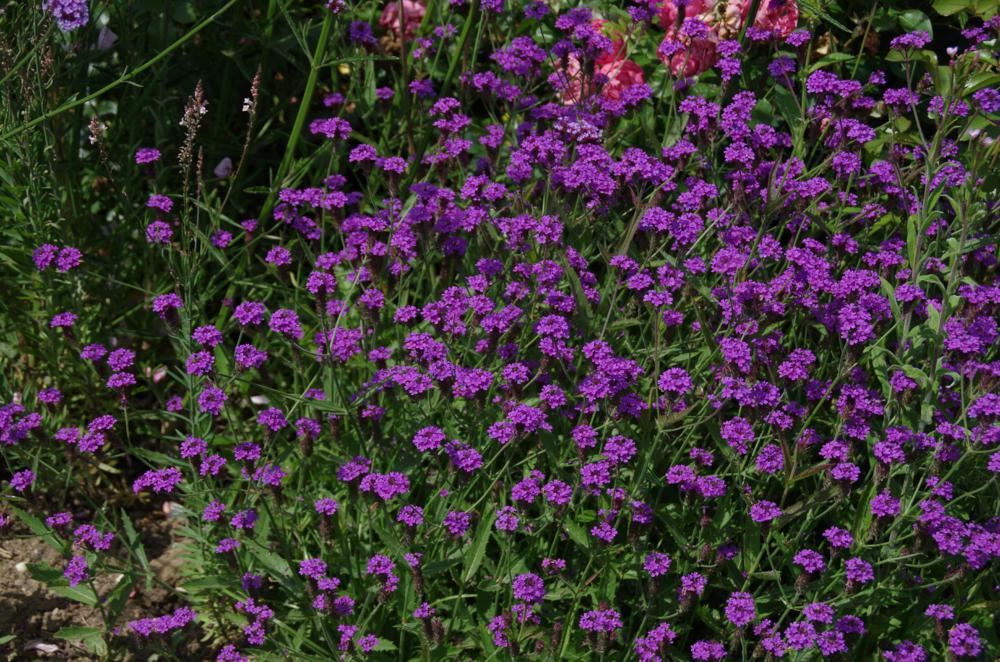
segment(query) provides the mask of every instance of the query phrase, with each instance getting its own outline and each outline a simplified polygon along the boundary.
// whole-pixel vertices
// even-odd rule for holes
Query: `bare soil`
[[[31,578],[27,564],[42,563],[62,569],[66,561],[59,553],[16,521],[0,532],[0,639],[13,634],[14,640],[0,646],[0,661],[44,659],[82,661],[98,660],[97,656],[85,648],[81,642],[58,639],[54,635],[64,627],[104,627],[100,610],[55,594],[42,583]],[[169,586],[177,586],[184,560],[181,546],[174,535],[174,524],[159,510],[131,515],[136,530],[142,540],[150,565],[157,577]],[[155,582],[148,592],[141,581],[129,598],[123,613],[114,625],[122,628],[122,637],[128,651],[125,659],[148,660],[151,654],[135,636],[125,634],[125,623],[130,620],[167,613],[183,604],[174,593]],[[189,626],[183,648],[172,652],[180,659],[189,660],[211,659],[209,647],[198,643],[200,632],[197,627]],[[98,595],[104,597],[116,584],[117,576],[98,575],[95,582]]]

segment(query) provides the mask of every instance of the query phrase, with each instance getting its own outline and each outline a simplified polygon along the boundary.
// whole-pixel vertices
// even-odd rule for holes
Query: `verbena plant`
[[[636,4],[511,2],[269,3],[182,3],[168,15],[144,4],[52,0],[7,8],[3,49],[2,281],[0,434],[5,474],[0,520],[5,536],[36,536],[64,555],[63,567],[33,565],[30,571],[59,595],[95,607],[104,625],[60,631],[104,657],[183,658],[182,644],[198,637],[202,656],[218,659],[757,659],[986,659],[1000,651],[994,621],[1000,550],[997,235],[998,29],[987,2],[937,2],[934,23],[921,10],[772,0]],[[130,598],[156,582],[131,515],[166,504],[187,562],[171,610],[128,619]],[[105,589],[94,580],[113,573],[122,578]]]

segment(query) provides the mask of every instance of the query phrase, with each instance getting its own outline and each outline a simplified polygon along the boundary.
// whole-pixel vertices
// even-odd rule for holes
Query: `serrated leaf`
[[[585,530],[578,523],[571,521],[567,521],[565,524],[569,537],[578,545],[585,548],[589,548],[589,539]]]
[[[390,652],[398,650],[396,646],[392,642],[385,638],[380,637],[374,649],[374,650],[379,651],[386,651]]]

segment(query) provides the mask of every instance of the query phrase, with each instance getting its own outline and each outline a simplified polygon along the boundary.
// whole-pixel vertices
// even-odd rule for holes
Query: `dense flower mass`
[[[201,128],[213,118],[200,83],[183,112],[177,144],[124,148],[108,172],[136,187],[107,218],[145,265],[122,301],[88,292],[122,280],[105,247],[63,230],[16,246],[32,282],[30,328],[16,342],[40,344],[53,360],[10,372],[25,382],[0,405],[0,446],[4,451],[0,531],[15,520],[62,552],[62,566],[32,570],[62,592],[90,599],[101,573],[118,573],[131,591],[146,570],[130,512],[141,507],[171,513],[190,559],[177,603],[144,617],[107,617],[104,643],[155,647],[203,634],[213,659],[316,658],[597,659],[991,659],[998,654],[993,595],[1000,558],[1000,280],[997,161],[1000,106],[995,56],[1000,19],[970,20],[945,43],[923,29],[899,34],[920,12],[876,22],[846,46],[813,7],[790,0],[639,0],[612,6],[490,0],[442,3],[404,0],[368,7],[320,2],[321,26],[288,38],[315,46],[306,93],[296,96],[292,135],[278,162],[217,169],[222,195],[204,179]],[[43,5],[64,32],[87,24],[87,3],[49,0]],[[243,159],[254,141],[260,77],[242,107],[249,121]],[[103,509],[48,503],[74,484]],[[100,490],[123,487],[127,509]],[[262,165],[268,186],[244,184]]]

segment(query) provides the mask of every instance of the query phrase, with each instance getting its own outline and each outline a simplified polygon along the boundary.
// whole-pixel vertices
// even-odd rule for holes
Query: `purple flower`
[[[81,555],[74,555],[67,564],[63,574],[68,581],[70,586],[74,587],[83,582],[89,580],[89,570],[85,556]]]
[[[774,502],[763,500],[752,505],[750,509],[750,514],[752,521],[759,523],[768,522],[782,516],[782,510]]]
[[[158,161],[161,157],[161,152],[155,148],[144,147],[138,149],[135,154],[135,163],[140,165],[152,163]]]
[[[271,316],[268,324],[270,329],[275,332],[297,340],[301,339],[303,332],[298,316],[293,310],[287,309],[277,309]]]
[[[883,491],[872,499],[870,504],[872,513],[876,518],[894,517],[900,514],[900,502],[887,491]]]
[[[444,526],[452,536],[459,538],[465,535],[471,523],[471,513],[456,511],[452,511],[447,513],[443,521]]]
[[[289,266],[292,262],[291,252],[287,249],[281,246],[275,246],[270,249],[266,255],[265,260],[268,263],[278,267]]]
[[[874,579],[874,573],[871,564],[859,558],[850,558],[845,563],[846,574],[848,581],[860,584],[868,583]]]
[[[201,391],[198,397],[198,403],[200,411],[204,413],[209,413],[217,417],[221,412],[228,398],[222,390],[212,385],[209,385]]]
[[[149,489],[157,493],[167,492],[168,493],[173,492],[174,488],[184,479],[179,469],[175,467],[169,467],[164,469],[146,471],[146,472],[133,482],[133,492],[138,493],[146,489]]]
[[[825,561],[820,553],[809,549],[803,549],[795,554],[793,558],[793,562],[803,568],[805,572],[812,574],[821,573],[825,568]]]
[[[840,549],[849,549],[853,543],[853,537],[847,530],[837,527],[829,527],[824,531],[823,535],[832,547]]]
[[[713,641],[700,640],[692,644],[690,650],[692,659],[700,662],[721,660],[725,658],[726,654],[726,649],[719,641]]]
[[[183,308],[184,304],[180,297],[174,293],[166,293],[168,294],[159,295],[154,298],[152,304],[152,310],[162,319],[166,319],[168,314],[172,311]]]
[[[204,325],[196,328],[192,333],[192,339],[196,342],[208,348],[214,348],[223,341],[221,332],[214,325]]]
[[[406,505],[401,508],[397,516],[397,521],[404,524],[410,528],[414,528],[423,524],[423,509],[418,506],[412,505]]]
[[[280,409],[272,407],[262,411],[257,418],[258,424],[269,429],[273,432],[277,432],[288,426],[288,422],[284,414]]]
[[[519,525],[519,518],[516,509],[510,506],[504,506],[496,511],[495,528],[500,531],[509,532],[516,531]]]
[[[967,623],[959,623],[948,630],[948,650],[956,657],[975,657],[979,655],[982,650],[982,645],[978,631],[974,627]]]
[[[744,627],[753,621],[756,617],[755,603],[752,595],[744,592],[735,592],[730,595],[726,603],[725,612],[727,619],[733,624],[738,627]]]
[[[759,451],[755,460],[756,468],[763,473],[770,474],[774,474],[784,469],[784,456],[781,447],[775,444],[768,444]]]
[[[173,208],[173,202],[169,197],[158,194],[151,194],[147,201],[147,207],[161,211],[168,214]]]
[[[215,554],[224,554],[239,548],[241,545],[240,541],[232,538],[222,538],[217,544],[215,548]]]
[[[645,571],[652,577],[658,577],[667,573],[671,565],[671,560],[668,555],[658,552],[651,552],[646,555],[643,564]]]
[[[169,224],[161,220],[154,220],[146,227],[145,232],[146,241],[151,244],[157,244],[166,245],[170,243],[173,235],[173,230]]]
[[[543,580],[533,573],[525,573],[517,576],[512,583],[513,594],[516,599],[532,604],[541,602],[545,594],[545,588]]]
[[[903,641],[896,645],[895,649],[883,651],[883,655],[888,662],[927,662],[928,658],[926,651],[923,647],[910,641]]]
[[[924,613],[927,616],[936,620],[954,620],[955,618],[954,610],[951,606],[942,604],[929,604]]]
[[[748,452],[749,444],[753,442],[754,438],[754,434],[750,423],[744,418],[738,417],[727,421],[721,426],[721,435],[724,441],[740,455],[744,455]]]
[[[34,472],[28,469],[24,469],[13,474],[9,482],[12,488],[17,492],[21,493],[28,489],[35,480],[36,476]]]
[[[314,503],[314,508],[316,512],[327,517],[331,517],[336,514],[339,508],[338,502],[330,498],[319,498]]]
[[[214,366],[214,358],[210,352],[204,351],[200,351],[189,356],[186,362],[186,370],[188,374],[203,376],[209,374],[212,370]]]
[[[299,574],[303,576],[318,580],[324,576],[327,570],[327,565],[322,559],[316,558],[309,558],[299,562]]]
[[[901,35],[892,39],[890,43],[890,48],[894,50],[907,50],[914,49],[918,50],[923,48],[932,41],[929,33],[925,31],[916,31]]]
[[[580,628],[589,632],[600,632],[611,633],[624,627],[620,613],[612,609],[600,609],[588,611],[581,615],[578,625]]]
[[[226,508],[225,504],[218,501],[213,501],[204,508],[202,516],[202,520],[208,522],[214,522],[219,520]]]
[[[197,615],[194,611],[186,607],[181,607],[171,613],[156,617],[150,617],[129,621],[126,625],[127,629],[137,634],[143,638],[147,638],[155,634],[162,635],[174,630],[180,629],[194,621]]]
[[[89,20],[89,14],[87,0],[44,0],[43,8],[51,14],[62,32],[71,32],[86,25]]]
[[[57,270],[61,272],[67,272],[79,266],[82,262],[82,253],[77,248],[71,247],[64,247],[59,252],[55,260]]]
[[[442,430],[434,426],[431,426],[420,429],[414,436],[412,442],[415,447],[420,451],[425,453],[439,449],[447,438]]]
[[[263,323],[266,312],[266,308],[262,303],[253,301],[246,301],[239,304],[234,311],[234,317],[241,326],[256,326]]]
[[[258,368],[264,364],[268,358],[268,353],[257,348],[251,344],[245,343],[238,345],[235,349],[234,358],[239,367],[245,369]]]
[[[62,312],[55,315],[51,318],[49,325],[52,328],[70,328],[74,325],[78,318],[76,314],[66,311],[68,312]]]

